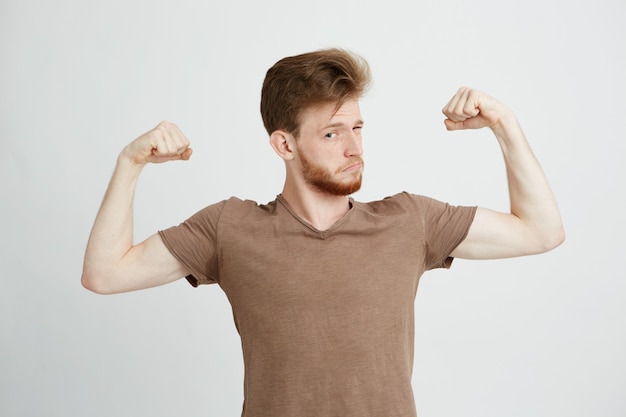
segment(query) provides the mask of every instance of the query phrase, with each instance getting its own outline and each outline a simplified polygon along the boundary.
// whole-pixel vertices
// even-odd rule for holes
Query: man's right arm
[[[165,246],[159,235],[155,234],[137,245],[133,245],[133,203],[136,184],[143,167],[148,163],[158,163],[174,160],[188,160],[192,151],[186,138],[175,124],[168,122],[162,122],[156,127],[138,138],[127,146],[119,156],[116,167],[93,226],[86,249],[81,282],[84,287],[99,294],[108,294],[124,292],[157,286],[171,282],[187,275],[187,271],[173,256]]]

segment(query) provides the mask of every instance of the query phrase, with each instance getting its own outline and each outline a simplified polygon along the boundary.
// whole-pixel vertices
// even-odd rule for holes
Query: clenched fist
[[[498,123],[501,123],[514,117],[513,113],[504,105],[491,97],[479,91],[462,86],[442,110],[443,113],[447,118],[444,122],[448,130],[473,129],[477,129],[485,127],[495,128]]]
[[[137,165],[144,165],[148,163],[160,163],[172,160],[188,160],[192,154],[192,150],[189,146],[190,144],[188,140],[176,124],[168,121],[163,121],[154,128],[140,136],[132,142],[123,150],[122,155]]]

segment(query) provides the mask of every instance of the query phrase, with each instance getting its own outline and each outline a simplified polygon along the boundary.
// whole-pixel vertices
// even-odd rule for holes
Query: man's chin
[[[344,195],[350,195],[355,193],[359,191],[361,187],[361,180],[359,180],[359,181],[352,184],[351,185],[351,186]]]
[[[346,183],[330,182],[316,183],[312,184],[317,190],[331,195],[338,196],[347,196],[355,193],[360,190],[362,182],[360,178],[357,180],[352,182]]]

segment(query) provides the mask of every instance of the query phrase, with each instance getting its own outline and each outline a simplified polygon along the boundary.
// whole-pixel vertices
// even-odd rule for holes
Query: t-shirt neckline
[[[334,223],[327,229],[323,230],[318,229],[302,218],[291,208],[286,200],[282,196],[282,194],[278,194],[276,198],[292,217],[307,228],[322,238],[326,238],[342,225],[355,209],[355,204],[354,200],[350,195],[348,198],[349,206],[349,210],[339,219]]]

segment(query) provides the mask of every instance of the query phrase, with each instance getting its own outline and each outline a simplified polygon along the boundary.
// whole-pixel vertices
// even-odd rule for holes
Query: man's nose
[[[363,154],[362,141],[360,131],[356,131],[352,130],[350,135],[349,135],[347,148],[346,151],[346,156],[360,156]]]

